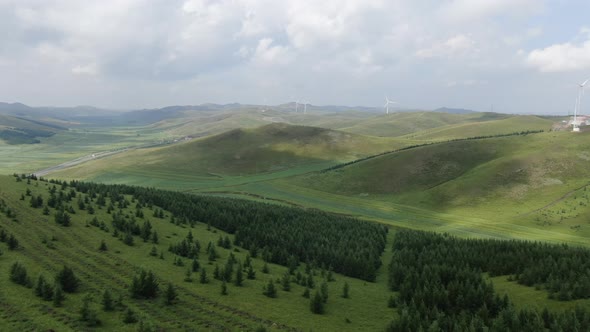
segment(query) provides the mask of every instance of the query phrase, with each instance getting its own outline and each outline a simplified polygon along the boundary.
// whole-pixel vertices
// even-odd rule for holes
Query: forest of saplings
[[[508,296],[497,294],[490,277],[507,276],[521,287],[533,287],[546,292],[548,299],[567,301],[590,298],[590,250],[566,245],[555,245],[536,242],[481,239],[462,239],[445,234],[405,230],[393,230],[378,224],[323,212],[228,198],[202,196],[133,186],[41,180],[47,183],[46,194],[33,193],[27,188],[20,200],[27,200],[32,209],[37,209],[61,226],[69,227],[74,210],[84,210],[91,216],[95,208],[105,210],[112,218],[109,224],[93,218],[87,226],[99,227],[130,245],[139,238],[146,242],[158,243],[158,235],[144,216],[145,207],[149,207],[151,218],[162,219],[168,213],[170,222],[187,227],[199,221],[233,235],[233,241],[227,236],[219,236],[217,243],[198,243],[190,230],[181,240],[170,245],[167,251],[190,261],[185,281],[192,282],[191,272],[201,272],[195,280],[206,285],[211,277],[220,281],[222,295],[230,282],[239,287],[245,280],[257,278],[249,258],[257,258],[289,267],[284,276],[265,285],[263,294],[271,298],[277,296],[277,288],[289,292],[292,282],[305,288],[304,297],[309,298],[309,311],[322,315],[328,296],[327,282],[333,281],[332,271],[370,282],[375,281],[379,269],[386,269],[390,299],[383,307],[395,308],[396,314],[385,329],[393,331],[590,331],[590,311],[585,307],[563,310],[516,307]],[[36,279],[26,272],[28,267],[17,261],[11,263],[7,276],[11,282],[31,289],[41,299],[60,306],[68,293],[76,293],[80,283],[75,271],[66,265],[52,278],[41,275]],[[152,271],[140,270],[128,286],[131,299],[151,299],[162,296],[166,304],[171,305],[177,298],[177,289],[171,284],[159,286],[157,277]],[[215,264],[215,269],[208,272],[198,264],[199,253],[205,253],[211,265],[216,261],[216,246],[228,249],[236,245],[249,251],[245,261],[236,260],[231,252],[225,264]],[[101,325],[97,312],[91,309],[89,297],[80,309],[80,320],[85,327]],[[0,226],[0,239],[8,250],[18,250],[24,243]],[[116,310],[123,303],[105,289],[100,300],[105,311]],[[10,206],[0,199],[0,212],[9,218],[17,219]],[[124,315],[125,324],[138,321],[132,310],[128,308]],[[392,250],[389,266],[381,266],[382,252]],[[385,248],[388,231],[394,231],[393,248]],[[314,268],[320,270],[324,283],[314,280]],[[17,181],[38,181],[36,177],[16,176]],[[348,298],[348,283],[340,296]],[[161,256],[164,252],[153,251],[150,256]],[[297,269],[306,265],[305,276]],[[97,250],[108,250],[103,242]]]

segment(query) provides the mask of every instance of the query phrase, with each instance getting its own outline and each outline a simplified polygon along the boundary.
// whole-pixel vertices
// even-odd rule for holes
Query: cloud
[[[283,65],[288,64],[292,59],[289,53],[289,49],[287,47],[278,45],[273,45],[273,40],[270,38],[264,38],[259,41],[255,51],[253,60],[256,64],[261,65],[272,65],[276,64]]]
[[[94,63],[89,63],[91,64],[83,65],[78,65],[72,68],[72,73],[76,75],[81,75],[96,76],[99,72],[98,66]]]
[[[459,34],[446,40],[442,42],[436,43],[431,47],[419,50],[415,53],[417,57],[422,58],[449,57],[455,56],[472,52],[476,51],[475,47],[475,43],[471,37],[463,34]]]
[[[567,43],[556,44],[540,49],[533,50],[526,56],[525,63],[530,66],[542,72],[563,72],[590,69],[590,39],[589,39],[579,43],[565,42]]]
[[[461,22],[468,21],[475,21],[495,16],[504,15],[531,15],[537,13],[542,10],[544,1],[540,0],[453,0],[442,6],[441,13],[448,21],[457,21]]]

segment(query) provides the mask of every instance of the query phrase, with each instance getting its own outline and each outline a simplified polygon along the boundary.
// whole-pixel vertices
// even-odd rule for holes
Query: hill
[[[3,140],[7,144],[31,144],[41,142],[38,138],[45,137],[49,137],[60,131],[65,130],[66,128],[48,121],[35,120],[6,115],[0,115],[0,140]]]
[[[385,229],[380,226],[318,212],[267,206],[262,204],[119,186],[108,187],[89,184],[48,182],[22,177],[0,176],[0,306],[0,331],[85,331],[190,330],[293,331],[325,326],[329,329],[381,330],[389,319],[392,310],[386,306],[387,297],[384,267],[375,271],[375,264],[382,265],[380,256],[385,244]],[[317,250],[323,246],[322,241],[341,248],[331,253],[331,267],[351,275],[354,264],[367,265],[375,272],[376,282],[365,281],[328,270],[327,263]],[[306,289],[313,294],[322,288],[327,292],[323,315],[310,312],[310,298],[302,296]],[[273,223],[272,228],[265,224],[263,233],[245,227],[247,222]],[[297,249],[286,253],[277,246],[288,247],[291,242]],[[339,296],[346,282],[350,299]],[[343,257],[332,256],[346,250],[355,252]],[[375,248],[368,261],[362,252]],[[337,261],[352,262],[346,271]],[[264,291],[270,283],[276,288],[265,296]],[[155,285],[146,281],[146,274],[155,279]],[[360,241],[354,237],[355,232],[368,239]],[[55,298],[58,287],[64,298]],[[303,263],[304,256],[317,263]],[[274,242],[262,243],[270,235]],[[169,286],[177,294],[170,298]],[[304,250],[300,259],[296,251]],[[293,233],[304,237],[295,239]]]
[[[275,123],[253,129],[234,129],[224,133],[200,139],[193,139],[180,144],[154,149],[143,149],[91,162],[55,175],[73,177],[99,175],[103,172],[132,173],[139,169],[145,174],[167,173],[172,177],[182,175],[196,174],[208,176],[215,175],[226,175],[235,176],[283,171],[306,165],[327,165],[349,160],[395,148],[400,145],[392,140],[367,137],[321,128]]]
[[[403,204],[444,212],[455,212],[495,219],[519,217],[521,221],[530,220],[530,213],[546,213],[552,204],[565,195],[587,185],[590,177],[590,139],[589,132],[574,136],[570,133],[547,133],[476,140],[466,140],[434,144],[389,154],[328,172],[306,175],[293,180],[302,186],[347,196],[364,193]],[[562,215],[564,219],[570,219],[567,224],[574,227],[589,215],[583,201],[580,206],[574,213],[569,207]]]
[[[353,133],[376,136],[393,137],[404,136],[411,139],[428,140],[444,140],[453,138],[512,133],[511,132],[543,129],[547,130],[551,128],[552,121],[533,116],[523,116],[493,113],[477,113],[455,114],[440,112],[402,112],[365,119],[349,127],[340,127],[336,129]]]

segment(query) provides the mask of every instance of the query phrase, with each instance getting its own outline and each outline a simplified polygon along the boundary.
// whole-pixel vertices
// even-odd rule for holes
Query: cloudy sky
[[[565,114],[572,111],[576,94],[576,85],[590,76],[590,0],[228,0],[113,0],[91,1],[67,0],[0,0],[0,101],[59,106],[87,105],[123,109],[166,106],[174,104],[227,103],[231,102],[275,104],[301,99],[317,105],[328,104],[382,106],[385,94],[405,107],[430,109],[442,106],[489,110],[513,113],[542,113]],[[584,108],[590,113],[589,99]]]

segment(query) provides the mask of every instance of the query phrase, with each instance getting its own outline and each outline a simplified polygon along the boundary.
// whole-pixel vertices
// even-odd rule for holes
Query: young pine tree
[[[209,282],[208,275],[207,277],[206,269],[204,268],[202,268],[200,274],[200,282],[201,284],[205,284]]]
[[[271,298],[276,298],[277,295],[276,288],[272,279],[271,279],[267,285],[263,288],[263,294],[268,297]]]
[[[347,298],[351,297],[349,295],[349,286],[347,282],[345,280],[344,286],[343,284],[342,296],[343,298]]]
[[[177,292],[174,286],[170,283],[169,283],[166,289],[165,294],[165,304],[168,305],[173,305],[176,300],[178,296]]]
[[[102,299],[101,302],[103,310],[108,312],[109,311],[113,311],[114,309],[114,302],[111,294],[109,290],[107,289],[105,289],[103,293]]]
[[[324,301],[322,295],[317,291],[316,291],[310,301],[310,309],[312,313],[317,314],[323,314],[324,312]]]

